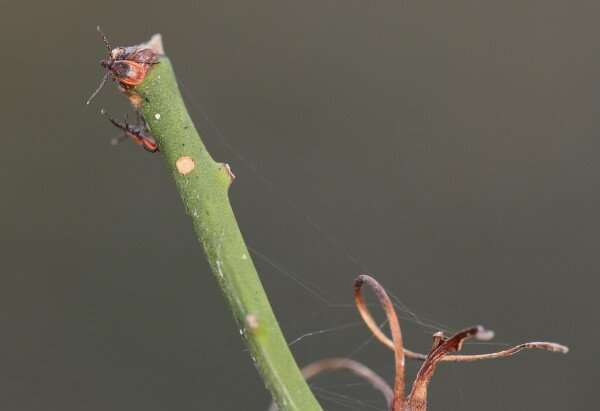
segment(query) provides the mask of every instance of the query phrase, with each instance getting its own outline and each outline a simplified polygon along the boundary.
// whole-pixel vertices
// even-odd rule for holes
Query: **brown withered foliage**
[[[470,338],[481,340],[490,340],[493,336],[493,332],[485,330],[482,326],[476,326],[465,329],[449,337],[440,332],[434,334],[432,350],[426,355],[414,352],[405,348],[403,344],[400,328],[393,305],[385,290],[375,279],[368,275],[360,275],[355,281],[355,302],[362,318],[376,338],[395,352],[395,370],[396,374],[393,388],[394,396],[389,406],[391,411],[427,411],[427,393],[428,385],[439,363],[443,361],[465,362],[508,357],[526,349],[540,349],[553,352],[568,353],[568,347],[559,344],[547,342],[530,342],[518,345],[509,349],[486,354],[472,355],[448,355],[451,353],[460,351],[465,341]],[[370,285],[387,316],[392,336],[391,340],[384,334],[375,321],[364,302],[362,294],[362,288],[364,284]],[[406,357],[424,361],[407,396],[404,392],[405,388],[404,365]]]
[[[380,376],[362,364],[350,359],[336,358],[320,360],[303,368],[303,375],[308,379],[320,373],[344,369],[349,371],[370,383],[373,387],[382,393],[391,411],[426,411],[428,386],[440,362],[468,362],[492,359],[505,358],[527,349],[538,349],[565,354],[569,348],[560,344],[548,342],[530,342],[521,344],[505,350],[485,354],[469,355],[450,354],[461,350],[466,339],[489,340],[493,337],[494,333],[479,326],[467,328],[449,337],[440,332],[434,333],[431,351],[427,354],[415,352],[404,347],[400,325],[392,302],[384,288],[370,275],[360,275],[354,282],[354,299],[360,315],[376,339],[394,352],[395,368],[395,378],[393,387],[389,386]],[[392,338],[387,337],[374,319],[366,305],[362,293],[365,283],[372,289],[387,317]],[[405,393],[405,358],[424,361],[407,396]],[[269,410],[277,410],[273,405]]]

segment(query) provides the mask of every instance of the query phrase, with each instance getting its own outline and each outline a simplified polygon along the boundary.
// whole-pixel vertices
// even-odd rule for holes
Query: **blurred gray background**
[[[441,323],[447,331],[478,323],[496,330],[498,343],[546,339],[571,345],[568,357],[533,351],[505,361],[441,366],[431,386],[431,410],[582,410],[594,407],[598,377],[597,315],[600,147],[600,4],[596,1],[204,1],[104,1],[0,2],[2,48],[0,254],[3,269],[0,278],[0,407],[4,410],[264,410],[270,402],[208,268],[160,155],[147,154],[129,142],[113,148],[108,141],[119,133],[98,113],[102,106],[118,117],[130,109],[111,83],[88,108],[83,104],[103,74],[98,62],[106,52],[94,27],[101,25],[115,45],[133,45],[160,31],[189,101],[191,113],[216,159],[229,162],[238,177],[230,196],[248,242],[280,267],[255,259],[288,341],[312,332],[292,346],[300,365],[328,356],[351,355],[392,380],[392,354],[369,338],[352,305],[352,280],[367,269],[420,318],[403,322],[408,346],[426,351],[432,330],[423,323]],[[379,395],[347,375],[328,375],[314,381],[325,410],[385,409]],[[470,353],[496,349],[503,345],[468,345]],[[306,291],[286,275],[311,286],[320,297]]]

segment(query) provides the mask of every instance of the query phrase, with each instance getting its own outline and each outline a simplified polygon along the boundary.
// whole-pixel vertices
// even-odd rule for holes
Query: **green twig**
[[[309,411],[321,409],[300,372],[284,338],[266,295],[238,226],[228,198],[228,189],[234,177],[226,164],[215,162],[204,146],[182,100],[169,58],[162,57],[159,64],[153,66],[142,83],[136,86],[133,91],[143,97],[139,107],[174,179],[199,241],[203,247],[212,271],[224,294],[257,368],[280,410]]]

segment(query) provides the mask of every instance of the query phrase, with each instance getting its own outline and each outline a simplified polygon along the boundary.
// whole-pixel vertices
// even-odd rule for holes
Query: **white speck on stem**
[[[155,117],[156,120],[159,120],[161,116],[160,113],[155,113],[154,117]]]
[[[242,260],[246,260],[248,258],[246,254],[244,254],[246,253],[242,254],[241,258]]]
[[[220,277],[222,278],[224,277],[221,266],[221,261],[217,259],[216,261],[217,271]]]

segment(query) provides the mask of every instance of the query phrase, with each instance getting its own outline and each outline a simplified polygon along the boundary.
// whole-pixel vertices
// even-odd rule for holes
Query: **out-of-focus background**
[[[83,104],[103,74],[98,62],[106,53],[95,26],[100,24],[115,45],[133,45],[161,31],[197,124],[216,159],[229,162],[238,177],[230,194],[246,239],[264,257],[255,259],[288,341],[301,365],[328,356],[352,356],[392,380],[392,354],[372,340],[351,304],[353,278],[365,270],[376,276],[403,304],[405,341],[412,349],[427,350],[434,329],[452,330],[479,323],[495,329],[499,344],[541,339],[562,342],[573,348],[568,356],[531,351],[505,361],[441,366],[430,388],[432,410],[590,410],[598,377],[598,253],[600,194],[600,4],[596,1],[302,1],[104,1],[2,2],[0,11],[2,46],[0,254],[0,407],[4,410],[264,410],[270,400],[251,362],[205,261],[160,155],[152,155],[127,142],[114,148],[108,141],[118,133],[99,113],[101,106],[121,118],[130,108],[110,83],[88,107]],[[386,409],[378,395],[352,377],[330,374],[314,381],[315,390],[326,410]],[[470,353],[503,348],[495,345],[467,345]]]

